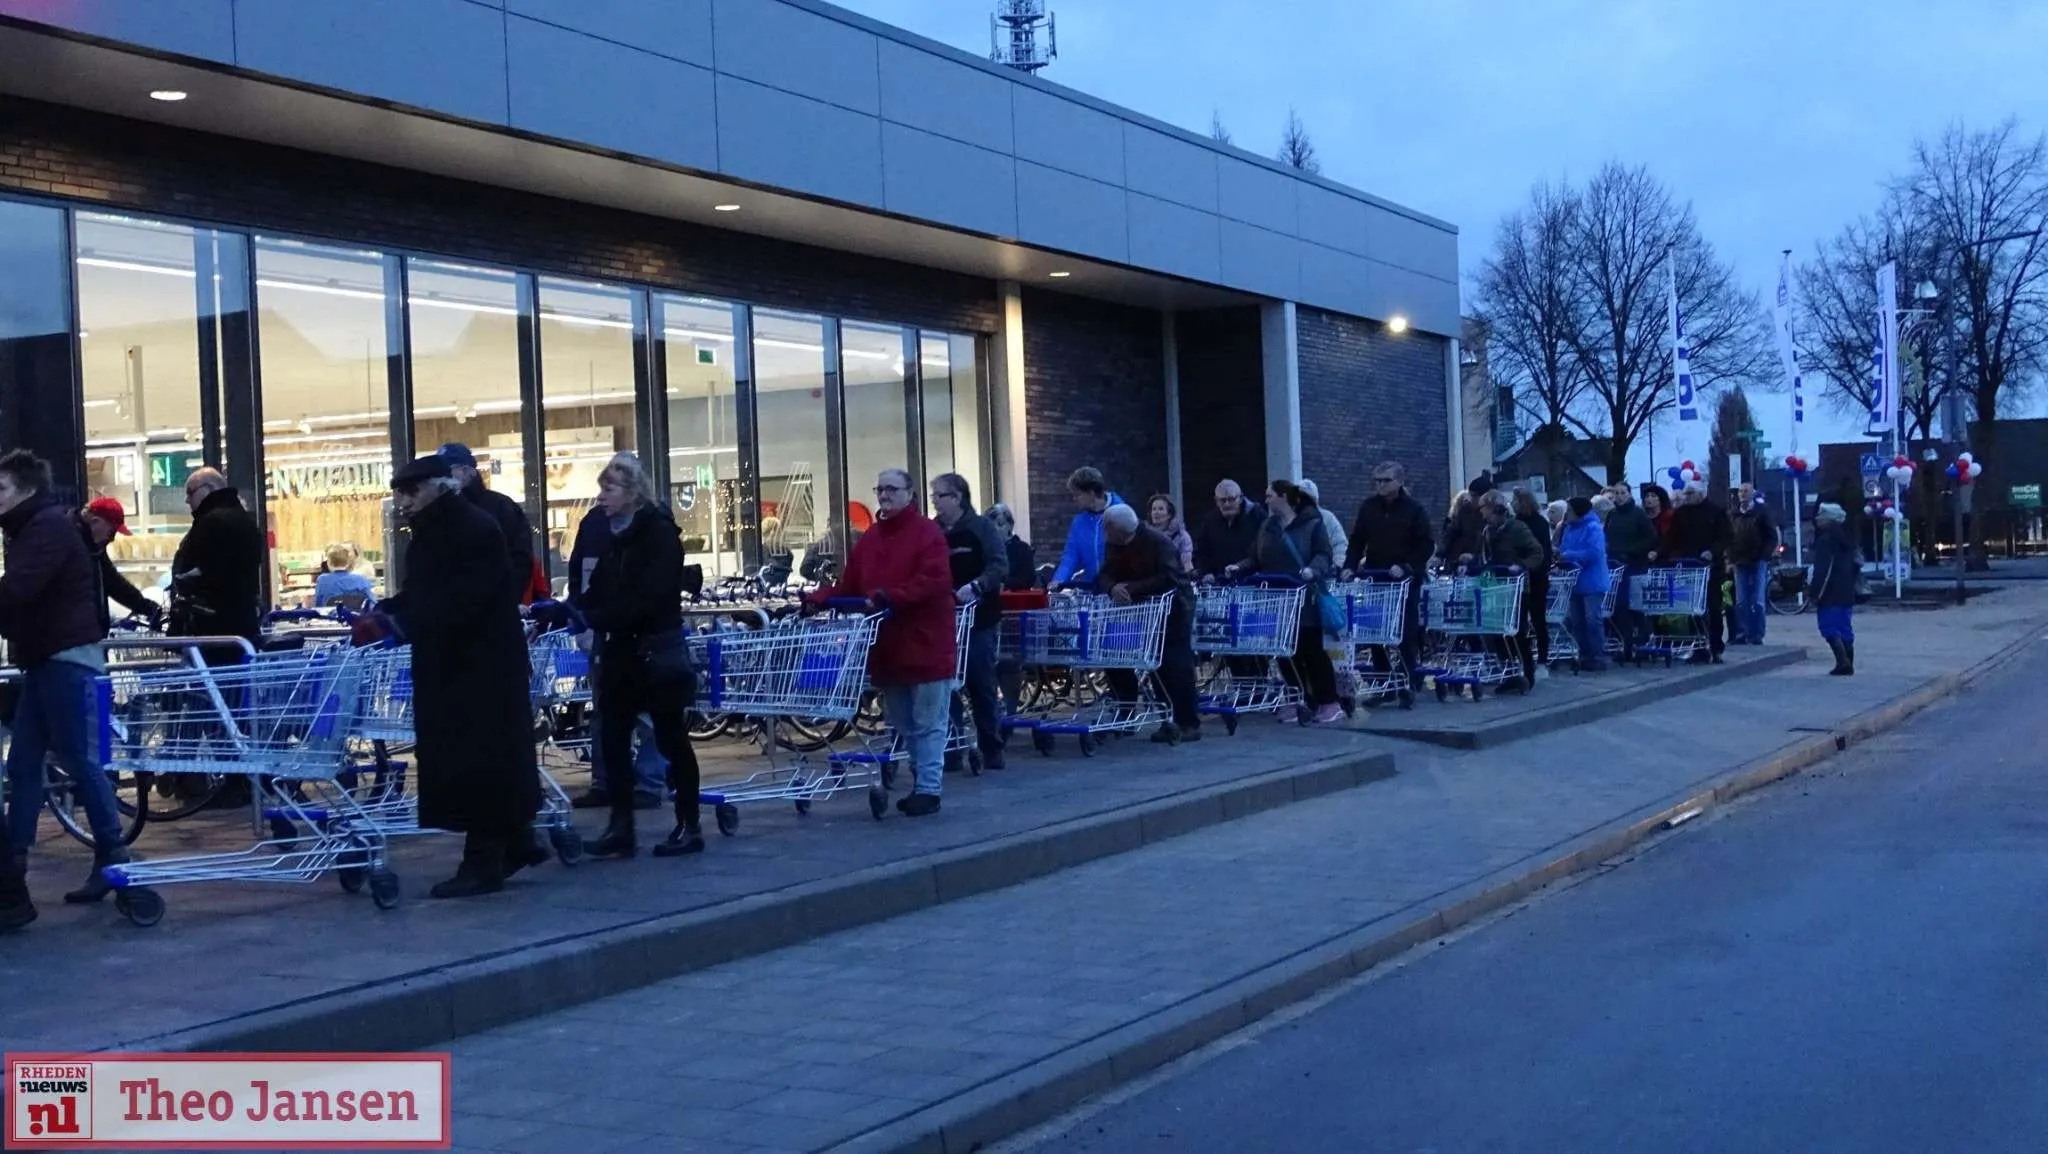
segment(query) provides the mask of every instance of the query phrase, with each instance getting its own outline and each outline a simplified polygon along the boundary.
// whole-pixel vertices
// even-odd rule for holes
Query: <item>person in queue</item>
[[[148,597],[125,578],[109,555],[108,549],[115,537],[133,535],[125,523],[125,509],[115,498],[102,497],[93,499],[80,511],[79,522],[88,548],[93,556],[105,596],[99,600],[103,633],[111,629],[112,621],[105,603],[110,600],[155,625],[161,623],[164,615],[163,607]]]
[[[1735,610],[1732,632],[1736,644],[1761,645],[1765,638],[1768,614],[1766,600],[1772,561],[1777,554],[1781,534],[1765,500],[1748,481],[1739,486],[1735,498],[1728,558],[1734,577]]]
[[[1000,593],[1008,574],[1008,554],[1003,538],[987,519],[974,511],[970,483],[957,473],[946,473],[934,478],[929,486],[933,510],[948,548],[950,576],[958,605],[974,604],[965,669],[965,685],[984,768],[1004,769],[1002,734],[998,727],[1000,702],[996,668],[997,638],[1002,616]]]
[[[1515,517],[1509,495],[1497,489],[1490,489],[1476,500],[1483,522],[1479,552],[1468,569],[1483,567],[1503,569],[1510,574],[1531,575],[1546,564],[1548,553],[1523,522]],[[1525,688],[1534,688],[1535,645],[1528,633],[1529,617],[1524,613],[1517,625],[1519,640],[1518,653],[1523,672],[1522,683]],[[1529,600],[1525,583],[1523,603]],[[1490,648],[1495,639],[1487,638]]]
[[[1646,618],[1632,606],[1631,578],[1646,572],[1661,544],[1659,532],[1646,509],[1634,500],[1630,485],[1619,481],[1608,490],[1613,509],[1604,523],[1610,568],[1617,565],[1623,569],[1623,583],[1615,598],[1614,623],[1622,645],[1621,660],[1632,663],[1636,648],[1645,641]]]
[[[1815,513],[1815,534],[1811,556],[1814,578],[1813,591],[1819,632],[1836,660],[1830,676],[1850,676],[1854,674],[1854,643],[1853,618],[1861,560],[1860,552],[1847,529],[1848,514],[1840,504],[1822,502]]]
[[[606,793],[611,803],[608,825],[587,852],[597,858],[631,858],[637,851],[633,732],[643,715],[651,721],[654,743],[666,763],[667,787],[673,796],[675,824],[667,839],[653,847],[655,857],[682,856],[704,851],[700,822],[700,772],[685,720],[695,695],[695,676],[685,658],[665,663],[660,651],[687,654],[681,607],[685,559],[679,529],[669,511],[656,499],[653,484],[636,456],[622,452],[600,473],[598,507],[607,517],[610,539],[576,605],[595,636],[595,699]]]
[[[1514,490],[1511,502],[1513,516],[1526,527],[1543,552],[1543,561],[1531,570],[1522,603],[1523,630],[1530,637],[1530,649],[1525,654],[1525,668],[1533,678],[1535,667],[1548,667],[1550,660],[1550,634],[1547,611],[1550,583],[1550,571],[1557,559],[1557,540],[1533,493],[1524,486]]]
[[[240,495],[219,470],[209,467],[196,470],[186,480],[185,493],[193,522],[174,554],[172,573],[174,600],[168,626],[174,636],[238,637],[254,643],[261,638],[261,591],[267,544],[261,527],[241,502]],[[236,646],[218,646],[201,652],[209,664],[236,664],[244,653]]]
[[[1172,600],[1166,623],[1158,677],[1171,710],[1171,719],[1151,736],[1159,743],[1192,742],[1201,738],[1193,642],[1194,593],[1191,577],[1172,541],[1153,526],[1140,524],[1136,512],[1126,505],[1111,505],[1104,513],[1105,556],[1096,586],[1117,605],[1131,605],[1169,594]],[[1121,701],[1134,702],[1139,698],[1138,678],[1128,670],[1115,670],[1108,673],[1111,690]]]
[[[602,481],[600,481],[600,500],[591,506],[579,523],[569,556],[566,601],[581,612],[596,568],[614,548],[613,515],[604,507]],[[651,720],[643,715],[631,725],[636,747],[633,757],[632,807],[637,810],[659,809],[667,793],[668,764],[662,756]],[[590,787],[570,803],[576,809],[613,809],[609,772],[605,759],[605,719],[595,694],[587,720],[592,769]],[[628,451],[613,455],[606,467],[639,468],[638,458]],[[593,653],[592,686],[601,687],[601,653]]]
[[[1656,530],[1658,541],[1657,547],[1648,558],[1652,562],[1659,560],[1657,553],[1669,554],[1668,543],[1672,522],[1675,517],[1676,506],[1669,492],[1655,483],[1645,483],[1640,488],[1641,508]]]
[[[1193,572],[1197,577],[1212,578],[1221,576],[1226,569],[1250,555],[1264,517],[1263,507],[1246,499],[1242,489],[1235,480],[1224,479],[1214,489],[1216,515],[1206,520],[1195,539]]]
[[[1091,584],[1100,567],[1104,545],[1100,516],[1111,504],[1123,504],[1122,498],[1109,489],[1101,471],[1091,467],[1081,467],[1069,475],[1068,490],[1077,510],[1060,560],[1050,583],[1056,587],[1081,580]]]
[[[1152,495],[1147,501],[1145,523],[1164,536],[1175,548],[1184,571],[1193,572],[1194,543],[1179,514],[1176,503],[1166,493]]]
[[[1732,532],[1731,520],[1724,509],[1709,500],[1706,485],[1695,481],[1682,490],[1671,524],[1668,546],[1673,559],[1705,566],[1708,576],[1705,616],[1708,650],[1704,657],[1696,653],[1693,660],[1722,664],[1725,645],[1723,603],[1720,595],[1719,582]]]
[[[1304,478],[1299,484],[1301,489],[1316,503],[1332,546],[1332,559],[1341,559],[1348,555],[1349,537],[1340,518],[1321,501],[1319,488],[1313,480]]]
[[[1300,690],[1316,724],[1336,724],[1345,720],[1338,698],[1334,669],[1323,639],[1324,628],[1320,600],[1325,581],[1336,568],[1327,533],[1315,502],[1293,482],[1275,479],[1266,493],[1267,515],[1248,558],[1231,567],[1227,577],[1241,572],[1290,574],[1306,585],[1294,658],[1281,663],[1282,674],[1289,684]],[[1291,706],[1278,714],[1283,722],[1296,719]]]
[[[957,655],[954,636],[955,593],[944,532],[917,508],[915,483],[906,469],[882,470],[875,483],[877,521],[852,548],[837,583],[811,593],[806,605],[819,608],[835,598],[858,598],[874,612],[886,611],[868,659],[869,681],[881,692],[888,723],[903,743],[914,773],[913,791],[897,803],[898,812],[917,818],[940,812],[948,714]]]
[[[1440,535],[1438,554],[1446,567],[1472,564],[1481,552],[1481,539],[1485,526],[1485,518],[1477,502],[1495,488],[1491,475],[1483,472],[1468,484],[1467,488],[1454,496]]]
[[[316,608],[340,606],[353,610],[363,608],[373,596],[374,588],[369,578],[355,571],[357,552],[350,544],[337,542],[329,545],[325,551],[323,569],[315,579],[314,604]]]
[[[32,453],[18,449],[0,456],[0,539],[4,539],[4,573],[0,573],[0,636],[7,641],[10,660],[19,670],[6,766],[8,801],[4,851],[6,880],[0,880],[0,904],[9,910],[0,920],[23,926],[36,915],[19,884],[45,802],[45,759],[52,757],[69,776],[93,838],[94,860],[83,886],[64,895],[66,904],[96,904],[113,891],[103,868],[130,861],[112,787],[94,753],[89,715],[95,679],[105,673],[105,599],[98,568],[73,516],[50,493],[50,466]]]
[[[1026,591],[1037,588],[1038,576],[1034,565],[1035,556],[1029,542],[1017,535],[1015,514],[1005,503],[997,503],[990,506],[985,515],[999,536],[1004,539],[1006,554],[1006,574],[1003,587],[1005,591]],[[1020,712],[1023,706],[1023,668],[1021,660],[1015,654],[1003,655],[999,645],[996,672],[1006,715]]]
[[[1568,625],[1579,648],[1578,668],[1584,672],[1600,672],[1607,669],[1605,642],[1601,626],[1603,603],[1611,582],[1607,531],[1590,499],[1575,496],[1569,503],[1569,513],[1557,550],[1557,556],[1566,563],[1577,567],[1579,572],[1567,615]]]
[[[533,537],[527,516],[519,500],[484,485],[476,457],[469,447],[458,441],[441,445],[438,453],[450,466],[453,478],[461,485],[461,497],[493,519],[505,541],[504,556],[508,571],[507,589],[515,604],[528,603],[536,560]]]
[[[547,859],[530,830],[540,799],[524,629],[507,580],[504,536],[491,516],[461,497],[461,485],[444,455],[416,458],[393,474],[394,503],[411,530],[400,590],[356,626],[357,641],[372,641],[391,633],[410,645],[417,772],[417,818],[420,828],[464,832],[463,856],[454,876],[431,887],[435,898],[469,897],[499,892],[510,874]]]
[[[1346,577],[1358,572],[1379,573],[1408,583],[1400,654],[1409,678],[1408,697],[1420,689],[1421,583],[1435,544],[1426,510],[1405,489],[1405,467],[1397,461],[1383,461],[1371,471],[1374,494],[1360,502],[1343,563]],[[1382,669],[1387,668],[1387,654],[1375,656]]]

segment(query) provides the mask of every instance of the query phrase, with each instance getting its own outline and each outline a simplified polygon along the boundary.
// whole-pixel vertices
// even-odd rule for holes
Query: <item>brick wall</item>
[[[1074,468],[1091,464],[1103,472],[1111,487],[1134,504],[1165,488],[1167,478],[1162,318],[1156,311],[1114,305],[1056,293],[1025,290],[1022,303],[1030,465],[1031,540],[1042,562],[1058,558],[1073,511],[1065,481]]]
[[[373,248],[392,248],[598,280],[632,281],[751,303],[968,332],[994,332],[1000,319],[995,284],[987,280],[351,160],[166,127],[53,105],[0,97],[0,189],[88,201],[104,206],[293,234]]]
[[[1407,467],[1410,491],[1437,517],[1449,501],[1449,421],[1445,393],[1445,339],[1413,331],[1395,336],[1377,322],[1309,308],[1298,309],[1298,348],[1305,475],[1316,480],[1325,504],[1348,523],[1369,488],[1369,470],[1382,459],[1398,460]]]
[[[1258,307],[1181,312],[1176,318],[1176,332],[1182,447],[1183,501],[1195,511],[1191,519],[1198,523],[1206,513],[1215,484],[1226,478],[1236,480],[1246,491],[1257,495],[1267,481],[1261,319]]]

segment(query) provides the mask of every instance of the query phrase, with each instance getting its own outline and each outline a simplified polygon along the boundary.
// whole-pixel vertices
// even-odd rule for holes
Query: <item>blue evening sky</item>
[[[1609,158],[1646,165],[1695,209],[1707,237],[1768,305],[1782,248],[1802,259],[1846,222],[1874,207],[1882,181],[1905,170],[1913,141],[1956,119],[1984,127],[2018,114],[2029,132],[2048,128],[2048,0],[1414,0],[1052,0],[1062,53],[1044,77],[1188,129],[1206,132],[1216,111],[1240,146],[1271,155],[1292,104],[1310,131],[1328,177],[1455,223],[1466,274],[1485,256],[1495,225],[1540,178],[1584,178]],[[988,52],[990,0],[837,0],[850,9],[978,54]],[[1809,395],[1807,443],[1847,438],[1855,426]],[[1783,395],[1754,398],[1777,454],[1788,446],[1789,403]]]

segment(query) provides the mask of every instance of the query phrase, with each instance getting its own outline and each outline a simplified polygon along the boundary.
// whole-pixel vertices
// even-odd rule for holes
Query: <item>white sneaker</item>
[[[1280,707],[1276,712],[1276,717],[1281,723],[1290,724],[1297,722],[1299,717],[1299,712],[1297,707],[1289,705]]]

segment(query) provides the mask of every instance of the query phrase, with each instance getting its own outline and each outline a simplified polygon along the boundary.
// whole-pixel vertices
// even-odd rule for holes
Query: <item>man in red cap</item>
[[[161,606],[147,597],[121,574],[107,552],[107,548],[116,535],[133,535],[125,523],[125,512],[119,500],[109,497],[99,497],[89,501],[79,514],[79,522],[89,550],[95,559],[103,594],[95,599],[103,632],[111,628],[111,614],[106,604],[110,598],[132,612],[147,617],[153,625],[161,622],[163,611]]]

